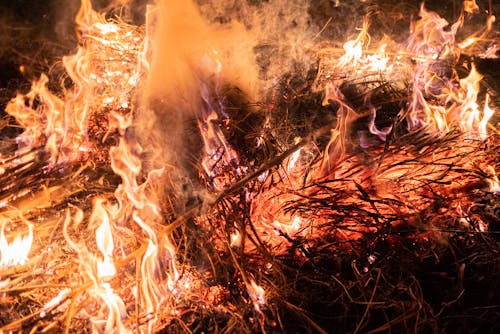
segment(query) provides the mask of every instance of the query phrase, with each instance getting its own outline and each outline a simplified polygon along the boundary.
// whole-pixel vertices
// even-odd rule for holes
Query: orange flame
[[[63,88],[64,98],[59,98],[47,88],[48,77],[43,75],[33,83],[31,91],[25,95],[19,94],[6,106],[6,112],[15,117],[25,131],[17,140],[20,148],[44,146],[50,154],[50,165],[74,161],[85,157],[91,148],[87,132],[90,115],[102,112],[102,108],[113,107],[113,109],[128,108],[141,73],[144,68],[144,45],[143,36],[135,29],[126,29],[114,23],[109,22],[101,15],[93,11],[89,0],[83,0],[76,19],[81,45],[75,55],[63,57],[63,63],[73,86],[69,89]]]
[[[464,0],[463,3],[463,7],[464,11],[471,14],[479,11],[479,7],[476,2],[476,0]]]

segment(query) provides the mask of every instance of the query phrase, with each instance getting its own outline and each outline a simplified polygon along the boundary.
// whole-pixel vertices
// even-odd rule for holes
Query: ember
[[[488,64],[498,65],[498,34],[493,5],[474,1],[452,2],[453,16],[445,9],[438,14],[430,4],[353,1],[250,1],[242,3],[203,1],[117,1],[99,10],[88,0],[82,0],[75,18],[77,49],[71,56],[57,54],[37,70],[36,55],[9,45],[0,47],[0,54],[20,75],[1,88],[2,107],[0,156],[0,332],[174,332],[319,332],[498,332],[500,323],[499,288],[500,217],[498,75]],[[22,88],[21,75],[33,80],[29,91]],[[356,23],[350,31],[337,30],[349,20]]]

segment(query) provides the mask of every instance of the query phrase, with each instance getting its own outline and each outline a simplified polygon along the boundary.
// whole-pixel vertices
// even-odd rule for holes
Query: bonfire
[[[130,18],[123,0],[97,11],[89,0],[82,0],[76,18],[76,51],[53,61],[60,69],[48,65],[33,80],[30,88],[8,98],[0,126],[0,332],[191,333],[264,333],[497,332],[500,328],[500,254],[500,181],[498,93],[499,38],[492,4],[464,1],[449,19],[418,3],[393,8],[392,2],[334,1],[247,2],[241,8],[218,6],[216,2],[179,3],[163,0],[148,4],[139,23]],[[278,25],[262,18],[273,8],[278,11]],[[298,38],[295,32],[307,23],[311,30]],[[300,20],[287,21],[288,15],[301,9]],[[25,58],[20,73],[34,73]],[[390,30],[404,23],[405,32]],[[15,94],[11,86],[3,94]],[[355,25],[346,30],[351,17]]]

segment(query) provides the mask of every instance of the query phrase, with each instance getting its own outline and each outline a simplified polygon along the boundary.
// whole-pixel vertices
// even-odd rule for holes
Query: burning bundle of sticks
[[[162,4],[149,7],[143,27],[130,24],[118,17],[95,11],[88,0],[83,0],[76,19],[79,44],[77,53],[62,58],[66,74],[59,89],[50,89],[46,74],[34,81],[30,91],[9,101],[0,127],[0,332],[320,332],[464,332],[498,330],[500,315],[498,303],[500,205],[498,116],[495,105],[498,92],[485,82],[472,55],[485,61],[499,58],[491,7],[481,28],[469,35],[460,36],[465,20],[481,10],[474,1],[465,1],[460,16],[452,25],[422,4],[404,44],[382,37],[377,46],[369,35],[374,8],[365,16],[358,34],[341,45],[327,36],[328,20],[306,51],[313,60],[307,64],[298,62],[273,78],[263,93],[254,94],[224,73],[224,54],[221,50],[178,45],[179,49],[202,55],[179,63],[177,55],[167,58],[184,66],[165,64],[173,78],[188,76],[196,81],[165,82],[164,93],[143,93],[158,68],[155,44],[161,43]],[[274,52],[273,46],[261,44],[253,49],[262,59]],[[158,159],[157,145],[168,147]],[[186,97],[199,101],[184,107]],[[178,132],[172,123],[183,123]]]

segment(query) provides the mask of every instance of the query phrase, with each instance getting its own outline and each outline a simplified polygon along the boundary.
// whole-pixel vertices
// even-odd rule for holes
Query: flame
[[[68,90],[63,87],[64,97],[60,99],[47,88],[48,78],[45,74],[33,82],[31,91],[26,94],[19,94],[6,106],[6,112],[14,117],[25,130],[17,139],[20,148],[34,148],[43,145],[51,157],[50,161],[51,165],[70,162],[85,158],[93,146],[90,141],[98,138],[88,138],[89,118],[100,113],[106,107],[113,107],[113,109],[128,108],[139,78],[144,68],[144,54],[143,37],[137,29],[124,29],[115,23],[107,22],[104,16],[93,11],[89,0],[83,0],[76,19],[81,45],[75,55],[63,57],[63,63],[73,84]]]
[[[33,241],[33,227],[31,223],[23,219],[28,228],[28,232],[27,235],[16,235],[13,240],[9,242],[7,239],[6,232],[11,229],[7,226],[10,224],[10,219],[0,215],[1,226],[0,235],[0,268],[22,265],[28,261],[31,248]]]
[[[418,59],[425,62],[431,60],[443,59],[449,56],[456,56],[453,46],[455,43],[455,37],[456,33],[463,23],[463,17],[461,17],[452,25],[450,29],[446,29],[449,24],[446,20],[442,18],[435,12],[427,11],[422,3],[419,14],[420,19],[414,22],[411,27],[412,33],[408,42],[408,49],[416,54]]]
[[[90,219],[92,221],[103,221],[96,230],[96,241],[98,249],[100,250],[103,256],[103,261],[97,263],[97,278],[107,280],[116,275],[116,269],[113,263],[113,248],[114,250],[112,231],[108,214],[104,206],[104,199],[97,199],[94,205],[94,210]]]
[[[89,0],[83,0],[77,19],[80,46],[76,54],[62,59],[73,85],[63,91],[62,97],[51,92],[45,75],[34,81],[30,93],[17,95],[8,105],[7,110],[25,130],[17,139],[19,153],[28,152],[31,148],[42,147],[50,154],[50,166],[83,160],[110,137],[116,145],[109,150],[112,171],[122,179],[113,195],[95,198],[88,224],[82,223],[87,217],[81,209],[68,209],[63,220],[63,234],[67,244],[74,251],[81,281],[88,284],[84,295],[102,308],[85,310],[92,315],[93,330],[97,332],[129,332],[134,327],[127,322],[132,304],[151,333],[159,311],[169,306],[167,302],[182,297],[183,291],[193,285],[190,278],[180,282],[175,241],[165,228],[166,220],[157,190],[166,169],[149,170],[143,166],[143,148],[133,134],[134,117],[143,110],[135,110],[133,101],[137,98],[137,89],[150,68],[149,60],[151,49],[148,30],[135,29],[122,22],[111,21],[94,11]],[[361,31],[356,38],[343,44],[342,55],[331,62],[322,57],[316,83],[324,89],[324,105],[331,104],[337,106],[337,120],[320,162],[313,164],[320,149],[304,146],[298,149],[289,157],[279,175],[281,187],[268,187],[268,170],[257,179],[271,190],[258,195],[246,193],[257,236],[265,238],[274,233],[288,242],[305,239],[313,229],[313,223],[330,224],[329,218],[283,213],[284,203],[298,198],[289,191],[296,191],[305,183],[304,174],[317,179],[348,174],[347,170],[356,164],[346,163],[350,128],[359,113],[364,112],[369,118],[368,131],[385,142],[393,127],[378,128],[375,121],[379,110],[372,105],[368,93],[361,111],[347,102],[341,88],[349,78],[362,78],[366,82],[389,79],[399,82],[410,82],[411,103],[400,111],[406,118],[409,130],[422,129],[440,135],[457,128],[473,138],[488,139],[488,122],[495,112],[489,105],[490,96],[486,95],[483,110],[479,107],[481,75],[472,64],[469,76],[460,79],[456,73],[442,74],[443,62],[456,62],[459,53],[481,41],[481,36],[473,35],[456,44],[455,37],[463,22],[463,16],[448,29],[448,22],[422,6],[419,19],[412,26],[412,32],[405,50],[396,48],[386,37],[370,50],[369,17],[365,18]],[[195,66],[204,74],[209,73],[210,80],[198,79],[199,89],[189,90],[200,93],[202,102],[196,114],[205,149],[202,165],[213,191],[223,191],[248,170],[240,164],[240,157],[225,136],[222,126],[231,120],[218,99],[223,68],[218,50],[203,48]],[[12,235],[11,220],[1,216],[0,247],[0,268],[21,265],[28,261],[34,237],[33,224],[21,218],[29,230],[25,235]],[[397,166],[378,173],[377,193],[399,200],[400,193],[391,194],[391,181],[409,174],[408,166]],[[266,304],[266,291],[253,280],[244,277],[247,292],[257,312]],[[73,289],[64,288],[42,308],[41,317],[74,293]],[[494,166],[487,166],[486,173],[489,192],[500,193],[498,177]],[[246,248],[243,238],[247,233],[234,225],[229,240],[231,247]],[[342,235],[353,241],[363,230],[349,216],[344,223],[351,229]],[[90,134],[88,128],[92,117],[98,116],[108,120],[98,134]],[[1,156],[0,176],[15,164],[21,164],[34,156],[21,155],[12,162],[4,162]],[[95,240],[84,238],[74,239],[69,230],[86,227]],[[126,276],[133,276],[136,281],[129,295],[119,288]],[[464,11],[471,12],[478,10],[475,1],[464,1]],[[132,266],[119,265],[129,258],[135,259],[135,274]],[[277,244],[263,239],[264,244],[279,252]],[[427,167],[430,173],[440,172],[438,167]],[[421,186],[412,180],[405,187]],[[495,18],[491,16],[488,20],[488,31]],[[296,136],[293,143],[298,144],[304,139]],[[147,331],[141,323],[135,331]],[[348,206],[357,198],[344,199]],[[356,189],[342,189],[351,195]]]
[[[159,288],[154,279],[155,277],[157,255],[158,251],[158,246],[150,240],[148,242],[146,251],[143,256],[141,266],[141,284],[140,282],[142,300],[141,304],[143,308],[144,306],[146,312],[150,314],[157,310],[156,308],[160,302],[161,298],[161,292]]]
[[[223,176],[224,170],[229,167],[235,170],[239,175],[241,172],[239,165],[239,158],[237,153],[228,142],[219,124],[228,119],[222,104],[218,106],[220,110],[216,110],[214,99],[211,95],[211,87],[204,82],[200,82],[202,98],[206,104],[198,124],[204,143],[205,155],[201,163],[204,170],[215,190],[220,191],[231,184],[231,180],[227,179]],[[222,69],[222,64],[218,58],[218,54],[216,50],[212,50],[211,54],[206,54],[202,59],[205,68],[210,69],[214,74],[214,95],[219,96],[218,86]]]
[[[300,157],[301,153],[301,149],[298,149],[292,154],[288,160],[287,169],[290,170],[294,169]],[[297,144],[301,141],[301,139],[300,137],[296,137],[295,139],[294,137],[294,143]]]
[[[413,33],[409,41],[409,49],[417,54],[413,86],[412,101],[407,118],[409,130],[422,127],[428,127],[430,131],[435,131],[439,133],[446,133],[455,127],[459,127],[462,131],[470,136],[476,136],[484,140],[487,136],[486,125],[493,114],[488,106],[488,98],[486,98],[485,106],[482,113],[478,105],[479,84],[482,79],[482,75],[478,73],[473,63],[468,77],[459,80],[455,73],[449,78],[439,73],[441,67],[440,63],[441,59],[445,60],[450,57],[456,59],[459,53],[459,48],[466,48],[476,42],[478,38],[470,37],[454,48],[456,34],[463,22],[462,16],[454,23],[449,31],[445,30],[448,24],[445,20],[441,18],[435,13],[426,11],[422,5],[420,13],[421,19],[414,24]]]
[[[472,14],[479,11],[479,7],[476,2],[476,0],[464,0],[463,3],[463,8],[465,12]]]
[[[477,42],[479,40],[475,37],[471,37],[473,36],[469,37],[462,42],[458,44],[458,47],[461,49],[465,49],[471,46]]]
[[[327,61],[330,56],[328,49],[320,52],[320,64],[315,85],[324,91],[323,105],[333,104],[337,106],[337,123],[331,131],[331,138],[325,150],[320,175],[325,175],[334,170],[337,162],[341,160],[344,155],[346,144],[346,137],[353,121],[357,118],[356,111],[346,101],[345,97],[340,88],[350,77],[366,83],[375,82],[390,78],[395,81],[403,81],[405,74],[404,63],[400,61],[400,55],[390,57],[387,49],[392,42],[386,37],[380,41],[379,46],[374,50],[369,49],[371,38],[368,32],[370,16],[365,16],[362,27],[356,38],[347,42],[343,45],[344,53],[337,61]],[[369,129],[371,133],[376,135],[384,142],[391,128],[379,130],[375,127],[376,108],[370,107],[370,124]],[[365,100],[369,106],[369,96]]]
[[[346,42],[343,46],[345,53],[339,60],[339,67],[347,66],[357,67],[357,66],[363,55],[363,51],[362,49],[364,45],[366,46],[369,44],[370,38],[368,34],[369,22],[369,18],[370,17],[366,16],[363,22],[363,26],[358,36],[353,40]]]
[[[277,220],[275,220],[273,224],[276,230],[277,229],[280,233],[284,233],[288,236],[293,236],[300,230],[301,230],[303,225],[305,221],[300,217],[298,216],[293,216],[295,217],[291,218],[291,222],[287,224],[281,222]]]
[[[94,330],[100,332],[129,332],[128,328],[122,321],[128,317],[122,290],[114,291],[111,284],[118,275],[116,244],[122,257],[134,251],[138,254],[136,302],[137,309],[149,315],[156,312],[170,290],[174,289],[179,275],[175,266],[175,249],[168,235],[164,235],[160,242],[157,233],[163,218],[153,186],[162,175],[163,170],[150,170],[144,182],[139,182],[143,172],[140,155],[143,149],[133,137],[127,135],[134,115],[128,110],[141,76],[149,66],[147,59],[149,43],[147,31],[145,40],[141,30],[121,22],[109,21],[93,10],[89,0],[83,0],[76,19],[79,33],[80,47],[76,54],[64,58],[63,62],[74,85],[64,92],[64,99],[59,99],[47,89],[47,76],[33,83],[32,91],[25,96],[19,95],[10,105],[9,112],[16,117],[26,130],[20,139],[25,147],[44,145],[51,154],[53,164],[74,161],[82,158],[94,147],[99,145],[111,135],[117,134],[117,145],[109,150],[112,170],[121,178],[122,182],[115,191],[113,199],[95,198],[88,226],[95,234],[95,243],[100,254],[94,254],[86,244],[72,239],[70,229],[80,225],[84,219],[83,211],[77,209],[74,215],[68,209],[63,224],[63,234],[66,241],[77,254],[82,278],[92,283],[87,293],[103,306],[92,318]],[[90,118],[96,115],[106,115],[109,121],[98,137],[89,137],[87,130]],[[157,273],[160,256],[167,258],[169,271],[165,282]],[[118,231],[139,234],[140,243],[135,240],[125,240]],[[146,322],[150,331],[156,317],[149,317]],[[45,305],[45,309],[50,309],[57,297]],[[40,100],[39,106],[35,106],[34,99]],[[24,102],[27,98],[27,108]]]
[[[122,320],[125,319],[127,314],[124,303],[120,297],[114,293],[109,283],[102,283],[102,284],[92,289],[90,293],[104,302],[102,309],[106,306],[107,310],[100,310],[103,314],[107,311],[108,315],[105,321],[100,317],[95,317],[91,320],[93,324],[93,331],[103,333],[126,333],[130,332],[124,325]]]
[[[369,125],[368,125],[370,133],[374,134],[375,135],[381,140],[385,142],[387,137],[391,131],[392,130],[392,126],[382,130],[378,129],[375,123],[377,113],[377,109],[368,103],[369,109],[370,110]]]
[[[355,114],[355,112],[345,101],[344,95],[340,90],[338,83],[329,82],[326,87],[325,97],[323,103],[325,105],[332,101],[338,104],[339,108],[337,114],[338,119],[335,128],[331,129],[331,135],[330,140],[325,149],[320,175],[326,175],[335,168],[336,164],[341,160],[345,152],[345,136],[347,135],[349,127]]]
[[[322,224],[329,224],[326,218],[287,215],[283,213],[285,204],[299,200],[290,193],[302,193],[299,185],[309,184],[303,178],[305,174],[313,180],[341,180],[346,177],[350,179],[357,165],[350,159],[358,159],[350,151],[349,132],[353,122],[359,115],[368,116],[368,131],[382,141],[386,141],[393,127],[379,128],[375,123],[379,110],[372,104],[372,82],[389,82],[397,91],[408,92],[409,104],[402,106],[396,122],[405,117],[409,131],[418,130],[438,137],[458,129],[469,139],[486,140],[489,136],[488,123],[495,112],[489,106],[490,95],[486,95],[483,109],[480,94],[480,84],[482,76],[472,63],[468,77],[460,78],[455,71],[445,72],[454,66],[462,49],[470,47],[482,39],[477,34],[467,38],[461,43],[456,43],[455,37],[463,22],[462,16],[451,26],[437,14],[426,10],[422,4],[419,19],[412,24],[412,32],[404,48],[384,38],[374,50],[369,48],[371,40],[368,30],[368,17],[364,20],[362,29],[356,38],[345,43],[340,58],[338,49],[325,48],[319,51],[320,63],[314,87],[324,92],[323,104],[337,107],[337,120],[331,131],[330,140],[323,151],[321,162],[307,166],[307,171],[298,161],[309,152],[310,147],[303,147],[291,154],[286,163],[286,179],[283,183],[283,189],[273,189],[252,199],[252,221],[257,222],[260,237],[276,251],[287,249],[282,245],[297,240],[307,240],[309,231]],[[412,171],[407,166],[391,168],[387,171],[379,171],[373,183],[379,195],[392,196],[394,191],[385,189],[385,185],[402,178],[408,178]],[[350,80],[362,87],[366,83],[368,93],[363,97],[363,104],[359,110],[348,101],[342,90],[345,85],[349,86]],[[341,231],[346,239],[353,240],[361,237],[362,230],[347,218],[343,223],[349,228]],[[494,172],[488,172],[489,189],[497,189]],[[357,182],[364,183],[375,177],[370,169]],[[407,188],[420,187],[417,181],[408,181]],[[428,168],[429,174],[438,173],[438,169]],[[258,179],[265,184],[266,176]],[[356,193],[358,189],[344,190]],[[362,166],[367,161],[358,161]],[[274,234],[268,232],[273,228]]]
[[[42,75],[40,79],[35,81],[30,92],[25,95],[19,94],[7,105],[6,112],[16,118],[16,121],[25,129],[22,135],[18,136],[16,140],[20,148],[33,148],[44,144],[55,162],[59,153],[59,149],[58,145],[64,135],[64,102],[49,91],[47,87],[48,79],[47,75]]]
[[[370,16],[365,16],[361,30],[357,37],[353,40],[348,41],[343,45],[344,53],[339,59],[335,67],[338,70],[342,72],[351,71],[360,74],[378,74],[382,72],[388,73],[394,70],[396,63],[389,65],[391,59],[386,51],[389,42],[387,37],[381,41],[377,49],[373,51],[369,50],[371,38],[368,32]]]
[[[251,278],[250,279],[249,283],[246,284],[247,288],[247,291],[254,305],[255,310],[259,312],[261,307],[262,306],[266,304],[265,290],[260,286]]]
[[[128,141],[122,136],[119,145],[110,149],[111,162],[114,172],[122,178],[122,184],[116,189],[115,194],[120,209],[117,213],[117,220],[126,220],[128,216],[139,226],[145,235],[146,249],[142,257],[140,269],[140,302],[144,310],[150,314],[154,313],[161,302],[163,292],[157,282],[156,273],[158,257],[160,247],[154,227],[162,218],[159,208],[147,190],[153,180],[162,174],[164,170],[154,170],[150,172],[145,183],[138,185],[137,178],[141,172],[141,161],[137,156],[143,150],[137,142]],[[172,289],[178,277],[174,260],[175,249],[167,237],[162,246],[166,248],[169,258],[171,271],[169,277],[168,288]],[[116,124],[124,128],[119,129],[123,133],[131,123],[115,115]]]
[[[492,166],[487,166],[486,171],[488,177],[486,180],[488,184],[488,192],[490,192],[495,194],[499,194],[500,192],[500,184],[498,176],[495,170]]]
[[[491,118],[495,113],[495,111],[489,107],[489,94],[487,94],[485,100],[483,111],[483,116],[480,121],[478,127],[479,134],[481,139],[485,140],[488,136],[488,132],[487,127],[488,123]]]
[[[237,230],[234,231],[234,232],[230,234],[230,245],[231,247],[235,247],[237,248],[242,246],[242,238],[241,233]]]

